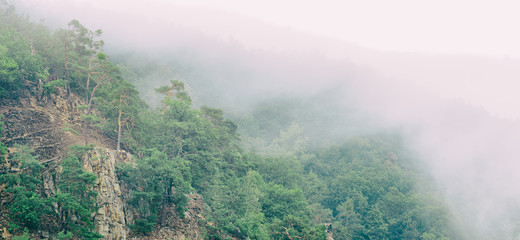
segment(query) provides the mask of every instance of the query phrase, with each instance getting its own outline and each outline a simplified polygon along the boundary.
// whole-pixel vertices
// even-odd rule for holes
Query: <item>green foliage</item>
[[[101,52],[100,51],[97,55],[97,59],[100,60],[104,60],[102,61],[107,60],[108,56],[107,58],[107,55]]]
[[[86,115],[81,115],[80,117],[87,122],[91,123],[95,123],[101,121],[101,118],[98,116],[94,114],[90,114]]]
[[[43,91],[49,94],[62,87],[86,100],[78,108],[85,125],[85,137],[87,143],[89,125],[102,124],[101,131],[137,157],[134,164],[123,164],[117,167],[117,174],[130,191],[127,203],[136,209],[135,222],[130,227],[138,234],[146,235],[151,232],[156,224],[164,224],[170,207],[174,207],[180,217],[184,216],[188,200],[186,194],[193,191],[200,193],[209,207],[205,215],[214,225],[208,228],[208,236],[216,239],[230,236],[242,239],[326,239],[326,231],[331,230],[336,239],[441,239],[456,238],[448,209],[437,194],[415,188],[418,182],[426,181],[405,151],[397,135],[359,136],[333,146],[317,136],[326,135],[346,139],[318,115],[331,120],[339,114],[318,103],[331,98],[320,96],[304,101],[300,99],[272,99],[255,107],[246,116],[237,116],[238,124],[225,118],[224,112],[220,109],[203,106],[198,110],[194,109],[183,82],[175,80],[155,91],[163,96],[161,109],[150,109],[139,96],[135,87],[122,78],[126,76],[138,82],[144,71],[161,71],[160,64],[152,64],[136,70],[113,64],[102,50],[101,30],[91,31],[76,20],[69,22],[66,29],[50,30],[13,13],[4,0],[0,2],[0,61],[0,98],[18,97],[44,82]],[[80,160],[93,149],[92,145],[72,147],[68,156],[61,164],[61,173],[56,175],[58,191],[55,196],[44,197],[41,192],[43,167],[29,148],[20,145],[10,161],[18,171],[0,176],[0,181],[12,199],[8,204],[11,224],[18,232],[27,229],[19,239],[29,238],[28,232],[42,228],[44,217],[58,220],[60,229],[49,229],[59,239],[95,239],[103,237],[94,232],[92,213],[96,211],[95,202],[97,194],[93,189],[97,176],[82,169]],[[6,147],[0,142],[0,162],[4,163],[7,157]],[[62,130],[77,133],[69,125]],[[240,142],[237,131],[243,136]],[[54,212],[52,204],[58,205]]]
[[[111,78],[110,74],[106,72],[108,69],[106,58],[96,57],[96,56],[105,43],[101,40],[95,40],[103,34],[100,29],[95,31],[89,30],[77,20],[72,20],[67,25],[67,29],[62,30],[57,32],[58,37],[63,43],[63,48],[60,52],[61,56],[66,64],[65,75],[65,80],[69,82],[68,90],[72,91],[86,99],[86,104],[90,103],[89,97],[95,94],[94,90],[101,81],[109,81]],[[96,84],[91,84],[92,80]]]
[[[184,181],[181,171],[184,170],[186,163],[181,159],[169,159],[167,155],[155,149],[153,149],[148,152],[146,157],[136,160],[136,166],[128,164],[124,164],[118,168],[118,174],[129,186],[133,190],[128,203],[135,207],[139,214],[132,228],[138,233],[144,234],[148,234],[158,218],[161,225],[165,219],[166,218],[167,210],[170,204],[174,204],[177,212],[182,219],[186,208],[188,200],[185,194],[190,190],[189,184]]]
[[[137,91],[134,86],[125,81],[121,80],[119,81],[115,81],[111,84],[103,88],[98,91],[98,96],[93,99],[96,104],[96,108],[103,114],[104,120],[101,128],[107,135],[114,139],[118,139],[118,135],[120,130],[120,144],[124,146],[129,150],[135,150],[139,148],[137,132],[138,129],[136,125],[142,126],[142,120],[139,115],[146,111],[147,106],[142,99],[140,99]]]
[[[420,178],[412,172],[408,172],[408,161],[399,146],[399,142],[391,136],[374,136],[376,137],[357,138],[340,147],[332,147],[319,153],[317,157],[317,162],[307,162],[305,167],[308,171],[317,172],[318,176],[327,180],[327,187],[328,193],[325,198],[320,199],[320,203],[325,207],[333,210],[334,216],[332,227],[335,236],[344,239],[386,238],[391,239],[417,239],[427,232],[435,232],[439,238],[449,238],[455,236],[449,224],[449,216],[438,212],[430,216],[420,214],[430,208],[444,208],[440,206],[434,207],[437,203],[429,199],[424,199],[416,197],[427,193],[421,193],[414,189],[414,182]],[[436,218],[444,219],[435,223],[423,224],[423,221],[430,221]]]
[[[135,220],[135,223],[130,225],[130,228],[137,233],[143,235],[148,235],[153,229],[154,224],[155,226],[156,220],[155,218],[150,218],[150,217],[146,219],[139,219]]]
[[[73,237],[72,232],[69,232],[65,233],[64,231],[60,231],[56,236],[56,237],[52,239],[57,240],[69,240],[73,239]]]
[[[43,213],[41,210],[45,208],[45,203],[41,196],[35,192],[29,191],[25,188],[20,186],[10,189],[6,192],[12,193],[15,200],[11,203],[10,208],[11,214],[10,218],[14,221],[23,225],[31,229],[38,229],[40,223],[40,219]]]
[[[47,201],[39,192],[39,186],[41,183],[40,176],[40,172],[43,168],[40,163],[33,154],[33,150],[26,146],[20,145],[16,145],[17,151],[11,160],[14,163],[18,164],[20,171],[15,173],[2,175],[0,177],[0,183],[5,184],[6,189],[5,191],[12,194],[12,200],[9,205],[10,213],[9,217],[15,225],[34,230],[39,229],[40,227],[42,217],[47,214],[51,214],[50,207],[50,201]]]
[[[286,131],[280,131],[280,136],[274,139],[270,146],[268,148],[269,155],[300,155],[307,151],[308,138],[304,136],[304,130],[298,124],[293,122]]]
[[[31,238],[31,237],[27,228],[25,228],[22,235],[20,236],[13,236],[12,240],[30,240]]]
[[[0,28],[0,97],[9,97],[13,98],[18,97],[19,91],[22,88],[26,85],[26,81],[34,83],[40,79],[45,79],[47,75],[47,71],[43,64],[42,58],[38,55],[31,54],[29,41],[14,29],[8,27]]]
[[[7,148],[4,144],[4,143],[0,141],[0,164],[4,163],[7,158]],[[0,136],[3,136],[3,132],[4,130],[3,128],[4,122],[1,121],[3,117],[4,116],[0,114]]]
[[[286,216],[293,214],[304,215],[307,210],[305,200],[303,193],[300,189],[287,189],[280,185],[274,184],[268,184],[265,189],[266,197],[262,199],[262,208],[267,218],[275,218],[282,219]]]
[[[167,104],[166,102],[171,100],[176,99],[189,103],[191,103],[191,99],[186,91],[185,92],[184,86],[184,82],[183,82],[176,80],[172,80],[170,81],[171,85],[169,86],[163,86],[154,90],[158,93],[166,95],[166,97],[163,103],[163,104]]]
[[[79,133],[74,129],[69,125],[71,124],[65,124],[65,127],[61,129],[63,130],[61,131],[73,133],[75,135],[79,135]]]
[[[85,156],[86,152],[93,148],[92,144],[91,146],[73,146],[68,156],[61,165],[62,169],[62,173],[57,185],[59,190],[55,197],[62,220],[62,231],[70,232],[76,237],[84,239],[97,239],[103,237],[94,232],[94,225],[91,218],[91,213],[96,211],[95,202],[97,194],[93,189],[96,182],[96,176],[92,173],[84,171],[81,166],[80,158]]]
[[[260,145],[256,147],[262,155],[241,155],[242,150],[236,147],[236,125],[223,117],[222,110],[204,106],[198,111],[193,110],[188,102],[175,97],[175,82],[171,86],[159,87],[156,91],[165,95],[162,108],[155,111],[145,111],[140,117],[141,126],[136,126],[134,137],[147,148],[156,148],[170,159],[179,159],[178,175],[204,196],[205,201],[212,208],[209,219],[218,225],[214,236],[222,236],[222,231],[230,235],[254,239],[281,239],[297,237],[312,239],[325,239],[325,224],[330,224],[333,232],[339,239],[394,238],[418,238],[426,232],[435,232],[436,236],[453,236],[452,230],[442,231],[438,226],[449,229],[448,224],[424,224],[423,219],[433,219],[417,214],[427,206],[433,206],[431,202],[415,197],[419,194],[413,187],[418,176],[404,153],[399,139],[393,136],[375,136],[354,138],[345,144],[322,149],[313,153],[308,150],[309,140],[305,135],[306,131],[297,122],[287,123],[293,116],[290,109],[283,110],[266,107],[264,112],[272,113],[255,115],[249,122],[258,126],[248,133],[263,137]],[[142,201],[154,201],[157,193],[146,191],[134,191],[134,203],[149,208]],[[448,217],[435,213],[435,218],[441,218],[448,222]],[[267,132],[277,128],[278,136]],[[260,124],[276,124],[269,127]],[[262,136],[261,128],[267,129]],[[245,141],[254,140],[248,137]],[[133,176],[128,179],[139,179]]]
[[[11,58],[7,56],[8,50],[6,46],[0,45],[0,79],[2,79],[2,86],[13,85],[16,78],[16,71],[18,67],[18,66],[14,59]],[[0,90],[0,94],[4,96],[7,95],[7,90],[4,86]]]
[[[253,109],[249,115],[243,116],[237,121],[241,127],[241,134],[250,137],[257,137],[268,142],[279,136],[280,131],[287,129],[294,120],[294,111],[290,103],[284,100],[275,99],[275,100],[260,104]]]
[[[66,86],[66,82],[64,80],[60,79],[56,80],[45,83],[43,86],[45,94],[46,93],[56,93],[57,88],[65,87]]]
[[[69,156],[74,157],[79,159],[81,157],[85,156],[89,151],[93,150],[95,146],[94,144],[83,146],[85,145],[74,145],[70,147]]]
[[[89,108],[91,107],[88,105],[78,105],[75,107],[79,110],[85,110]]]

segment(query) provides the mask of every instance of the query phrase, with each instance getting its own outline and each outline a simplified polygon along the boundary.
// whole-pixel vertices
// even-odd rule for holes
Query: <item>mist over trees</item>
[[[16,146],[15,154],[7,155],[4,144],[0,144],[1,162],[15,165],[21,171],[1,173],[0,180],[9,198],[7,203],[11,232],[23,236],[44,229],[57,238],[97,239],[90,213],[95,212],[94,199],[97,194],[92,186],[96,177],[80,168],[81,157],[94,148],[89,141],[89,131],[99,131],[116,143],[113,148],[130,152],[135,156],[135,162],[117,165],[117,175],[130,191],[127,203],[137,210],[136,221],[130,226],[133,236],[144,236],[165,225],[167,207],[172,203],[179,215],[184,216],[189,193],[200,193],[208,207],[204,216],[210,224],[203,237],[210,239],[242,238],[247,239],[326,239],[329,232],[337,239],[512,239],[519,235],[517,199],[514,175],[505,168],[515,166],[510,157],[518,152],[513,143],[519,138],[510,134],[511,129],[517,129],[516,123],[491,117],[486,111],[456,101],[438,100],[428,93],[399,90],[402,86],[372,70],[347,61],[334,60],[319,54],[294,54],[246,49],[238,43],[206,39],[215,50],[199,49],[198,45],[161,49],[161,53],[121,47],[111,50],[107,46],[118,46],[117,42],[104,45],[102,31],[90,30],[76,19],[55,30],[21,16],[12,9],[3,7],[0,17],[0,99],[15,100],[36,94],[41,96],[63,90],[82,99],[76,110],[82,111],[84,146],[74,146],[62,163],[57,195],[48,195],[41,191],[42,170],[46,168],[28,146]],[[475,218],[478,214],[494,221]],[[489,180],[503,173],[500,180]]]
[[[332,143],[339,143],[356,136],[397,130],[404,137],[407,147],[417,154],[426,174],[433,174],[435,180],[440,186],[454,214],[453,221],[470,238],[499,235],[511,239],[516,233],[512,228],[516,221],[516,211],[507,202],[516,202],[517,196],[511,185],[518,178],[506,169],[515,169],[514,157],[517,150],[511,145],[518,137],[514,135],[518,126],[517,122],[493,117],[484,109],[456,99],[440,98],[436,92],[422,89],[420,81],[409,83],[397,77],[383,76],[384,72],[355,64],[351,61],[337,61],[319,54],[301,54],[273,52],[244,48],[235,42],[227,42],[216,39],[212,42],[205,39],[205,44],[217,46],[215,51],[200,42],[182,48],[172,47],[169,54],[149,54],[149,62],[160,68],[163,73],[184,80],[191,91],[194,104],[201,105],[210,103],[225,109],[225,114],[238,123],[242,148],[262,154],[273,153],[272,143],[281,131],[287,131],[292,126],[298,126],[307,138],[307,147],[314,150]],[[124,60],[116,53],[115,60],[129,66],[135,65],[126,54]],[[155,79],[159,82],[167,78],[144,74],[148,81]],[[428,62],[428,56],[417,58],[419,62]],[[396,63],[401,59],[383,55]],[[504,203],[490,208],[490,202]],[[455,71],[453,76],[468,77]],[[145,95],[148,90],[145,86],[140,93]],[[488,61],[493,66],[498,62],[492,59]],[[421,78],[420,74],[412,73],[417,78]],[[486,196],[485,191],[495,193]],[[437,58],[432,56],[433,65]],[[503,176],[497,172],[507,172]],[[429,67],[435,70],[436,64]],[[461,56],[454,59],[466,59]]]

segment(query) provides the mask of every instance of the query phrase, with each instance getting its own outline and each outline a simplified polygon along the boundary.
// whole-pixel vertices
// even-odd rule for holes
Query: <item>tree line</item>
[[[209,207],[204,211],[207,223],[205,239],[226,239],[232,237],[247,239],[325,239],[331,232],[336,239],[450,239],[459,237],[452,224],[450,213],[435,187],[417,188],[417,183],[432,184],[413,163],[413,157],[407,153],[398,135],[386,133],[358,136],[336,144],[327,144],[312,149],[300,123],[279,118],[284,108],[252,109],[246,123],[225,119],[223,110],[205,106],[195,109],[182,81],[172,79],[169,84],[155,90],[163,99],[160,107],[152,108],[141,99],[137,89],[122,76],[132,75],[139,81],[140,73],[114,63],[103,51],[102,31],[88,29],[76,20],[70,21],[65,28],[54,30],[18,14],[10,7],[1,5],[0,24],[0,99],[17,99],[36,86],[42,86],[41,96],[64,88],[68,98],[78,96],[83,103],[76,108],[81,112],[81,133],[85,145],[74,146],[60,164],[62,171],[56,174],[58,193],[49,195],[42,190],[42,172],[47,166],[27,146],[16,146],[17,152],[8,156],[4,145],[0,144],[1,163],[9,162],[20,171],[1,173],[0,182],[6,186],[4,192],[10,196],[8,202],[10,229],[21,239],[44,228],[56,239],[96,239],[102,237],[95,232],[91,213],[95,212],[95,175],[81,170],[81,158],[94,147],[89,138],[92,130],[99,131],[115,141],[114,149],[130,151],[135,157],[135,164],[118,164],[117,175],[130,192],[124,201],[135,209],[135,221],[130,227],[134,236],[145,235],[166,223],[168,207],[173,206],[182,218],[188,202],[187,193],[198,192]],[[268,136],[259,130],[270,126]]]

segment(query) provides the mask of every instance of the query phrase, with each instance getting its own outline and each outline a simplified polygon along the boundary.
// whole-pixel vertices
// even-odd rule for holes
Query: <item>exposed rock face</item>
[[[196,194],[189,194],[188,196],[190,199],[188,203],[187,210],[183,219],[181,219],[175,211],[172,205],[168,210],[168,216],[163,226],[156,227],[149,236],[135,236],[130,239],[152,240],[167,239],[177,240],[194,239],[204,239],[204,229],[206,224],[205,219],[202,215],[205,205],[200,195]]]
[[[76,107],[82,103],[78,97],[73,95],[67,100],[65,89],[58,89],[56,93],[43,95],[43,96],[27,93],[29,95],[16,100],[4,100],[0,102],[0,112],[3,116],[4,127],[3,140],[4,144],[10,148],[17,144],[27,145],[34,149],[40,160],[43,161],[62,156],[67,152],[70,146],[75,144],[84,145],[84,139],[83,134],[84,123],[81,117],[81,113]],[[109,147],[115,147],[115,141],[101,134],[95,129],[91,129],[90,134],[91,142],[98,146]]]
[[[75,109],[81,102],[78,97],[73,96],[68,100],[64,89],[58,89],[56,93],[43,95],[36,88],[31,92],[27,92],[27,96],[15,101],[11,100],[0,102],[0,113],[5,117],[1,120],[5,122],[2,140],[11,153],[16,151],[15,144],[22,144],[27,145],[34,149],[40,161],[45,163],[41,178],[42,182],[42,193],[48,197],[54,196],[57,192],[56,183],[60,170],[59,164],[67,152],[70,146],[75,144],[84,145],[84,139],[82,133],[83,128],[79,110]],[[114,140],[109,138],[96,129],[90,129],[90,141],[96,145],[95,149],[91,151],[82,160],[82,168],[97,175],[97,183],[94,190],[98,192],[97,201],[98,211],[92,215],[98,233],[104,235],[104,239],[203,239],[205,221],[202,215],[204,206],[200,196],[193,194],[189,196],[191,199],[184,219],[180,219],[172,205],[164,225],[155,227],[150,236],[133,236],[128,226],[134,222],[133,218],[134,210],[123,201],[129,198],[129,194],[117,177],[115,167],[119,163],[132,161],[130,153],[114,150],[116,144]],[[6,205],[0,204],[0,239],[10,239]],[[32,236],[36,239],[53,239],[50,234],[43,231],[36,236]],[[8,169],[12,167],[9,163],[3,163],[0,167]],[[0,185],[0,201],[6,194]]]
[[[112,239],[123,240],[127,238],[127,227],[125,219],[124,207],[122,199],[122,195],[119,183],[115,171],[115,164],[122,162],[129,161],[130,155],[124,151],[118,151],[106,148],[96,148],[89,153],[83,160],[82,165],[84,170],[97,174],[97,184],[95,189],[98,193],[97,200],[97,205],[99,208],[95,215],[94,222],[96,226],[96,231],[104,236],[104,239]]]
[[[68,135],[61,129],[65,124],[74,122],[74,114],[72,111],[66,113],[47,108],[38,104],[35,98],[29,98],[27,99],[22,99],[18,102],[14,102],[2,107],[1,111],[5,125],[4,142],[8,147],[12,147],[16,144],[30,145],[35,150],[37,155],[42,159],[49,159],[58,155],[63,151],[63,144]]]

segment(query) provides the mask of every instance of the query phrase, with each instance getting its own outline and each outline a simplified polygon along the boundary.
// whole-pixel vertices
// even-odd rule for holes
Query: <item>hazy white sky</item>
[[[520,0],[411,0],[322,0],[318,1],[298,0],[267,0],[257,1],[235,0],[152,0],[142,1],[120,0],[18,0],[44,18],[60,18],[59,26],[64,26],[69,20],[77,18],[89,28],[103,28],[105,36],[114,35],[123,36],[122,42],[126,42],[141,38],[142,45],[150,44],[144,37],[151,37],[157,46],[162,41],[171,42],[183,37],[183,33],[168,30],[163,26],[178,26],[227,39],[233,39],[246,46],[284,49],[288,48],[307,51],[317,45],[328,54],[338,52],[342,57],[347,52],[348,59],[363,64],[362,58],[367,58],[367,64],[398,78],[403,78],[421,85],[443,96],[462,99],[470,103],[481,106],[493,114],[511,119],[520,119],[520,101],[515,89],[520,89],[520,66],[516,60],[520,60]],[[417,63],[417,58],[412,57],[407,61],[391,59],[381,59],[382,55],[371,56],[364,51],[356,55],[355,51],[342,51],[343,45],[330,46],[322,39],[299,33],[310,33],[344,41],[350,44],[385,51],[400,51],[416,53],[461,54],[492,56],[496,60],[474,64],[465,60],[440,59],[436,61],[427,60]]]
[[[344,1],[338,0],[305,1],[297,0],[269,0],[255,1],[233,0],[176,0],[172,1],[162,0],[166,2],[186,5],[201,6],[254,17],[269,23],[303,30],[352,42],[359,45],[382,50],[391,50],[436,53],[466,53],[499,56],[511,56],[520,57],[520,32],[517,27],[520,22],[520,1],[506,0],[383,0]]]
[[[433,53],[465,53],[501,57],[505,56],[520,57],[520,32],[517,27],[520,22],[520,1],[512,0],[364,0],[313,0],[268,0],[256,1],[234,0],[152,0],[148,1],[100,0],[69,0],[67,4],[90,4],[112,8],[117,11],[157,11],[156,5],[160,4],[163,11],[179,5],[200,7],[242,15],[261,20],[267,23],[301,30],[350,42],[359,45],[379,50]],[[23,2],[51,4],[65,1],[57,0],[19,0]]]

